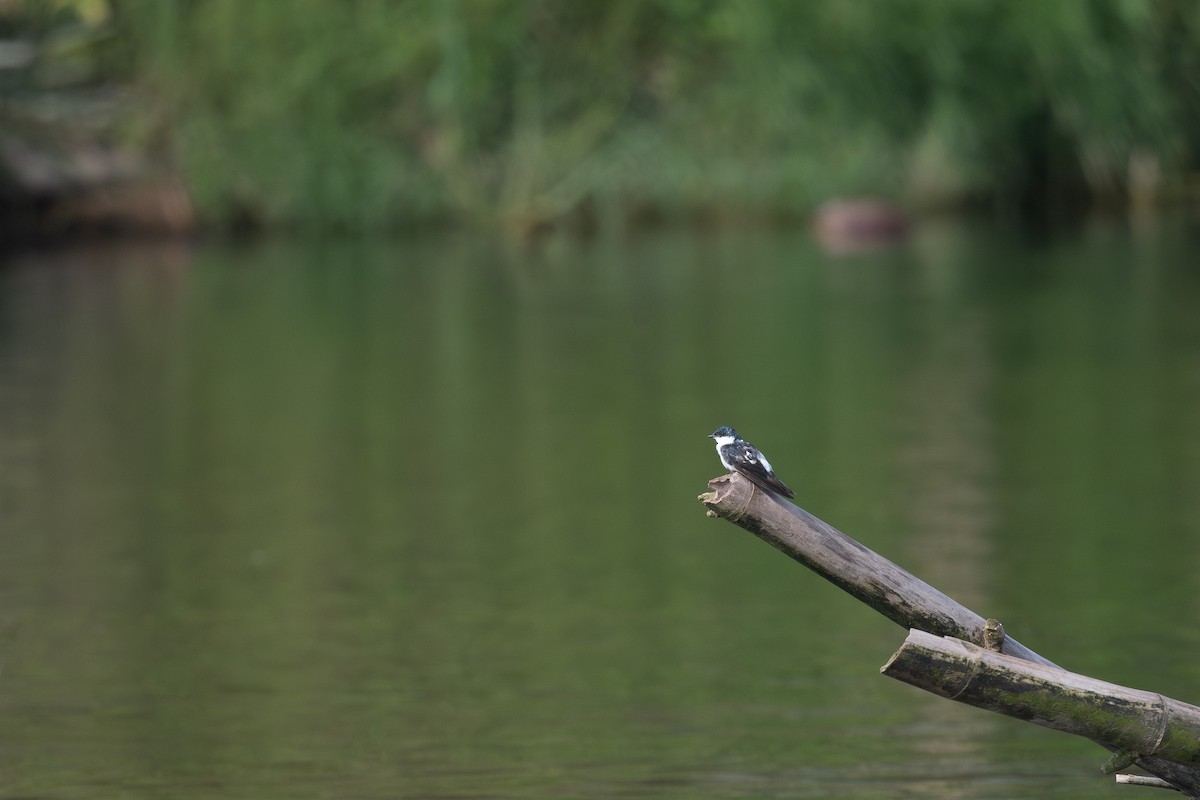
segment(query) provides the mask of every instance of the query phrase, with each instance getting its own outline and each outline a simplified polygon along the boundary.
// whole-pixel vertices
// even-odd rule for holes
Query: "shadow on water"
[[[0,272],[0,652],[5,795],[480,797],[1081,797],[1094,795],[1102,752],[1087,743],[953,705],[881,679],[877,673],[903,633],[730,526],[705,519],[694,497],[720,468],[705,433],[731,423],[764,448],[806,507],[985,614],[1000,617],[1021,640],[1073,669],[1195,701],[1200,585],[1200,286],[1186,230],[1144,232],[1099,226],[1034,244],[995,229],[925,229],[907,248],[833,260],[800,235],[657,236],[633,243],[515,253],[471,237],[435,242],[89,251],[27,257]]]

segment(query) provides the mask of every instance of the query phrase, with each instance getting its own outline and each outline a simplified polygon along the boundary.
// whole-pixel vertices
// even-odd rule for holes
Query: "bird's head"
[[[732,439],[738,437],[736,432],[731,426],[721,426],[708,436],[713,439],[724,438],[728,438]]]

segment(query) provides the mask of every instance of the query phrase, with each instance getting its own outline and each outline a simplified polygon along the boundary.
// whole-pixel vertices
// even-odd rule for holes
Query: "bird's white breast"
[[[734,467],[726,458],[722,450],[723,447],[729,445],[734,441],[734,437],[724,436],[720,437],[715,437],[716,447],[716,451],[723,466],[728,470],[733,471]]]

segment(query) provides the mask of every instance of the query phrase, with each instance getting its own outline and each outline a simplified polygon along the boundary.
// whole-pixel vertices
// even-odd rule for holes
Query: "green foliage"
[[[894,0],[888,3],[635,0],[560,3],[553,0],[292,0],[287,3],[247,3],[240,0],[127,0],[116,6],[134,80],[150,90],[199,205],[212,221],[371,228],[457,217],[531,225],[588,210],[603,216],[650,208],[659,213],[801,213],[830,195],[864,191],[903,196],[917,202],[1043,203],[1057,196],[1120,195],[1129,190],[1131,162],[1138,159],[1176,182],[1194,168],[1200,136],[1200,7],[1183,0],[1046,3],[1039,0]]]

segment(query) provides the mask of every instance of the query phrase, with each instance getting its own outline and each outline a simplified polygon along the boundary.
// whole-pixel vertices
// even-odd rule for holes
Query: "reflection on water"
[[[1043,654],[1080,671],[1194,701],[1200,697],[1192,660],[1200,641],[1200,280],[1183,230],[1138,235],[1103,227],[1040,243],[992,230],[927,231],[907,249],[831,260],[800,235],[670,237],[521,254],[478,240],[85,252],[19,259],[0,270],[0,715],[0,785],[7,796],[340,797],[1092,797],[1104,753],[1090,744],[935,699],[876,674],[904,633],[733,527],[705,519],[695,496],[720,468],[705,434],[732,423],[765,448],[807,508],[986,614]]]

